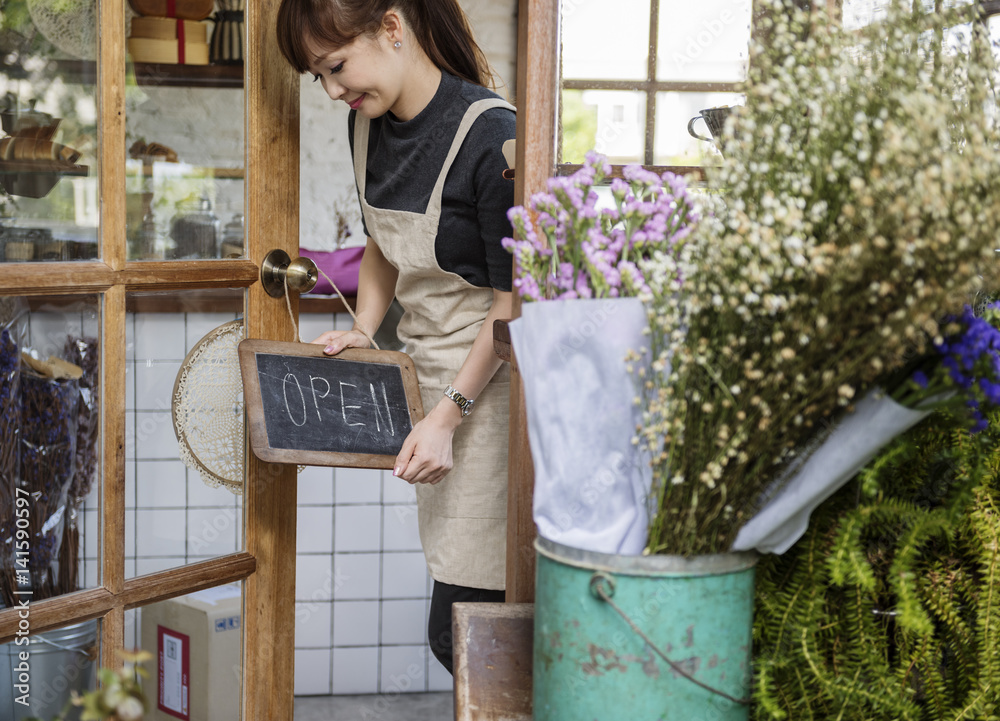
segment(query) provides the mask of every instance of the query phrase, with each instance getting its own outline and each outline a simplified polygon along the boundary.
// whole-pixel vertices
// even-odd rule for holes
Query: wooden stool
[[[532,603],[454,603],[453,608],[455,703],[455,721],[532,721],[532,665],[534,609]]]

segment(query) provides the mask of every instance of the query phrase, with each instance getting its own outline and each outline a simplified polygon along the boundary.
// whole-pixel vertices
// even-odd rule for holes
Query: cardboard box
[[[134,62],[178,64],[180,60],[177,40],[170,40],[139,38],[132,37],[127,40],[128,50]],[[206,65],[209,61],[209,47],[207,43],[193,43],[189,42],[184,44],[184,64],[193,65]]]
[[[148,668],[150,677],[143,679],[143,688],[149,708],[145,721],[238,721],[240,714],[240,694],[242,621],[241,616],[242,597],[239,585],[228,585],[210,589],[142,608],[141,621],[142,647],[153,655],[154,661]]]
[[[208,43],[207,22],[155,17],[134,17],[131,21],[131,30],[130,37],[167,40],[177,40],[181,26],[187,43]]]

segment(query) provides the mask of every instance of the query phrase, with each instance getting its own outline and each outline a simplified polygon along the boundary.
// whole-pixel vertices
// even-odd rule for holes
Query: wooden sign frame
[[[258,373],[257,354],[266,354],[325,359],[332,363],[343,361],[367,362],[399,366],[401,373],[411,426],[415,426],[424,416],[422,402],[415,368],[412,360],[407,354],[396,351],[348,348],[335,356],[324,355],[322,344],[294,343],[253,339],[239,342],[238,351],[244,390],[244,399],[252,451],[257,457],[266,462],[289,463],[308,465],[360,468],[393,469],[396,455],[291,449],[271,447],[269,440]]]

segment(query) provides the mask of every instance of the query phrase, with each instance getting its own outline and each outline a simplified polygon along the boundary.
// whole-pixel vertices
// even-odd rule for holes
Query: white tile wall
[[[313,553],[330,554],[333,550],[333,539],[330,530],[333,514],[330,507],[319,506],[313,507],[307,506],[298,508],[297,517],[297,553]]]
[[[296,571],[296,586],[295,595],[297,600],[310,601],[329,601],[334,598],[333,583],[332,560],[330,554],[305,555],[301,554],[297,556]]]
[[[431,653],[424,644],[416,645],[384,647],[382,652],[380,674],[380,692],[385,694],[404,693],[425,689],[427,676],[427,660]]]
[[[334,469],[321,467],[306,467],[298,475],[298,485],[297,494],[299,507],[311,505],[321,505],[332,506],[334,499]]]
[[[373,471],[362,469],[345,469],[337,469],[335,480],[335,496],[338,506],[345,506],[349,504],[377,504],[381,503],[382,490],[378,471]],[[365,471],[366,475],[357,478],[358,471]]]
[[[322,649],[296,649],[295,656],[295,693],[301,695],[326,695],[331,693],[331,648]]]
[[[413,552],[395,553],[385,552],[382,557],[382,598],[405,599],[421,599],[426,595],[428,580],[428,575],[422,552]]]
[[[335,600],[347,600],[378,599],[380,594],[381,553],[340,554],[336,552],[333,557],[334,561],[334,581],[333,596]]]
[[[159,461],[140,461],[133,465],[129,464],[127,472],[131,472],[140,479],[137,483],[137,502],[140,507],[154,508],[185,507],[187,503],[187,477],[186,468],[180,460],[161,460]]]
[[[421,549],[417,520],[417,509],[415,504],[399,504],[382,508],[383,522],[383,549],[389,551],[413,551]]]
[[[382,510],[381,506],[338,506],[335,511],[334,526],[334,543],[338,552],[367,551],[381,551],[381,522]]]
[[[333,607],[333,642],[335,647],[352,646],[375,646],[379,645],[380,629],[380,608],[378,599],[367,601],[340,601]]]
[[[151,360],[183,360],[187,347],[185,343],[185,328],[186,314],[143,313],[134,315],[134,326],[135,358],[140,361]]]
[[[379,647],[375,646],[353,648],[334,648],[332,652],[333,662],[333,683],[332,693],[337,694],[366,694],[375,693],[380,690],[379,677]],[[298,666],[298,654],[295,662]],[[300,693],[297,685],[296,694]]]
[[[332,613],[331,602],[318,602],[296,603],[295,644],[296,648],[331,648],[331,623]]]
[[[411,620],[423,617],[427,604],[425,599],[420,598],[409,600],[382,600],[381,642],[386,645],[403,644],[422,644],[426,634],[423,624],[414,624]]]

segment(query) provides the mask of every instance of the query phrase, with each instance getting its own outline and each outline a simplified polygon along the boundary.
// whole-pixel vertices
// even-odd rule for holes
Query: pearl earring
[[[394,44],[394,48],[398,49],[401,48],[402,43],[400,41],[396,41]]]

